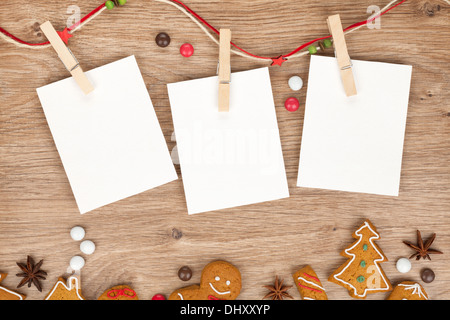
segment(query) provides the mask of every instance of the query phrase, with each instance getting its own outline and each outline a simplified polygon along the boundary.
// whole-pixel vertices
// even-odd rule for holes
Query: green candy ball
[[[110,10],[114,8],[115,5],[113,1],[106,1],[105,4],[106,8]]]
[[[325,39],[323,42],[323,44],[325,48],[329,48],[332,47],[332,41],[329,39]]]
[[[308,50],[311,55],[313,55],[317,53],[317,49],[316,46],[312,45],[308,47]]]
[[[127,0],[118,0],[119,5],[121,5],[121,6],[126,4]]]

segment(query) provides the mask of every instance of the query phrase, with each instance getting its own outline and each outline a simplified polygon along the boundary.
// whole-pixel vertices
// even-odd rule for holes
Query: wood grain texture
[[[41,294],[33,288],[19,289],[31,299],[42,299],[61,275],[65,273],[71,256],[81,254],[78,243],[69,238],[69,230],[76,225],[85,226],[88,238],[97,244],[96,253],[87,257],[82,274],[83,295],[94,300],[107,288],[120,284],[132,285],[142,299],[150,299],[156,293],[168,294],[182,286],[198,283],[202,269],[210,260],[225,259],[236,265],[242,272],[243,288],[240,299],[260,299],[267,293],[263,285],[272,284],[277,274],[292,286],[292,274],[305,264],[311,264],[324,285],[330,299],[350,299],[346,290],[325,280],[346,259],[338,254],[353,241],[351,233],[368,217],[382,234],[378,243],[390,261],[381,265],[394,284],[402,280],[420,280],[419,271],[428,266],[436,272],[436,281],[423,285],[432,299],[450,299],[450,192],[450,151],[449,63],[448,44],[450,40],[449,5],[439,0],[410,0],[382,18],[380,30],[361,29],[346,37],[351,58],[414,65],[407,125],[400,193],[398,198],[301,188],[296,185],[304,109],[289,114],[283,107],[285,99],[292,95],[287,83],[290,76],[299,75],[307,82],[309,58],[303,57],[270,70],[291,197],[288,199],[193,216],[187,215],[180,170],[177,164],[179,180],[83,215],[79,214],[66,176],[36,93],[36,88],[69,76],[53,49],[20,49],[6,42],[0,42],[0,271],[11,275],[1,284],[14,289],[18,282],[16,261],[25,261],[28,254],[37,259],[44,259],[43,269],[49,273]],[[137,59],[170,150],[176,145],[166,87],[167,83],[215,75],[219,48],[194,24],[174,8],[154,1],[129,0],[125,7],[103,13],[71,38],[69,45],[85,71],[133,54]],[[369,5],[385,6],[387,0],[282,1],[258,0],[186,0],[188,4],[217,28],[231,28],[234,42],[257,55],[276,56],[289,52],[302,43],[327,34],[326,17],[339,12],[344,26],[363,20]],[[44,40],[38,25],[50,19],[57,30],[64,29],[68,16],[67,1],[49,0],[31,5],[25,0],[3,2],[0,12],[0,25],[21,38],[35,42]],[[415,241],[418,228],[426,239],[434,232],[438,234],[433,247],[446,253],[426,261],[414,262],[411,273],[402,276],[395,268],[395,261],[412,253],[401,240]],[[232,72],[247,70],[265,65],[232,55]],[[157,48],[154,38],[161,30],[170,34],[172,41],[168,48]],[[177,278],[177,270],[184,265],[190,266],[195,274],[187,284]],[[183,42],[190,42],[196,49],[195,55],[186,60],[177,52]],[[83,15],[96,7],[100,1],[77,0]],[[387,294],[373,294],[367,299],[385,299]],[[304,88],[297,96],[303,105],[306,93]],[[301,297],[293,287],[290,292],[297,300]]]

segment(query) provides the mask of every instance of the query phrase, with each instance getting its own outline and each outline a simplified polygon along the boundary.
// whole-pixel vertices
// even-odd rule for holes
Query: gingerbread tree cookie
[[[360,228],[354,232],[353,237],[358,240],[340,254],[350,259],[341,266],[329,277],[328,281],[341,285],[347,289],[352,297],[361,299],[365,299],[367,294],[392,290],[392,285],[379,264],[388,261],[384,254],[374,241],[380,239],[380,236],[376,229],[367,219]]]
[[[238,296],[242,287],[241,282],[241,276],[240,272],[236,267],[229,263],[224,261],[216,261],[208,264],[203,270],[201,276],[201,281],[199,285],[194,285],[176,290],[169,296],[169,300],[235,300]]]
[[[27,297],[26,296],[9,289],[6,288],[2,286],[0,286],[0,300],[23,300]],[[0,283],[6,278],[7,274],[5,273],[0,273]]]
[[[43,300],[86,300],[81,293],[80,278],[76,276],[72,275],[66,281],[64,278],[60,277],[54,286]]]

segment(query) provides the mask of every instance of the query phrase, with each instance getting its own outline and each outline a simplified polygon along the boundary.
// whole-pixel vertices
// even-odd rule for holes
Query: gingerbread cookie
[[[319,279],[313,269],[308,265],[296,272],[293,276],[294,281],[301,296],[303,300],[328,300],[327,295]]]
[[[203,270],[201,276],[201,281],[199,285],[194,285],[176,290],[169,296],[169,300],[235,300],[240,293],[242,285],[241,282],[241,276],[240,272],[236,267],[229,263],[224,261],[216,261],[208,264]]]
[[[54,286],[43,300],[87,300],[83,296],[81,292],[80,280],[79,277],[72,275],[66,281],[64,278],[60,277]]]
[[[23,300],[27,297],[26,296],[6,288],[2,286],[0,286],[0,300]],[[7,274],[5,273],[0,273],[0,283],[6,278]]]
[[[98,299],[99,300],[139,300],[139,299],[135,291],[130,287],[126,285],[118,285],[120,286],[115,286],[105,291]]]
[[[369,220],[366,220],[359,229],[354,232],[353,237],[358,240],[340,254],[350,259],[341,266],[329,277],[329,281],[345,287],[353,298],[365,299],[368,293],[384,292],[392,290],[392,285],[381,267],[379,263],[388,261],[384,254],[374,241],[380,239],[380,236],[376,229]]]
[[[428,296],[425,291],[423,287],[418,283],[411,281],[404,281],[396,286],[390,295],[387,300],[428,300]]]

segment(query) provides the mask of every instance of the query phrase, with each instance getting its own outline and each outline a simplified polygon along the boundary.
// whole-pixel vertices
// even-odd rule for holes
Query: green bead
[[[323,42],[323,44],[325,48],[329,48],[332,47],[332,41],[329,39],[325,39]]]
[[[357,276],[357,280],[360,284],[361,283],[365,281],[365,277],[363,276],[359,276],[358,278]]]
[[[363,251],[367,251],[368,249],[368,248],[367,244],[364,244],[363,247]]]
[[[363,259],[360,263],[360,266],[364,268],[365,266],[366,268],[366,263]]]
[[[317,53],[317,49],[316,46],[312,45],[308,47],[308,50],[311,55],[313,55]]]
[[[108,1],[105,2],[105,4],[106,8],[110,10],[114,8],[115,5],[113,1],[108,0]]]
[[[118,0],[118,4],[121,5],[121,6],[126,4],[127,0]]]

